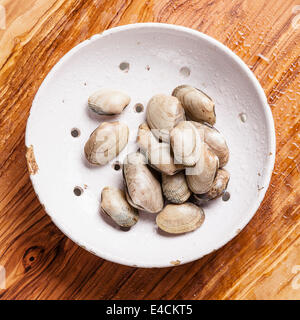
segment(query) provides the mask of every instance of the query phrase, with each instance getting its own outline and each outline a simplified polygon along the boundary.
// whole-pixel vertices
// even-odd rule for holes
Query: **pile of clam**
[[[172,95],[158,94],[152,97],[148,103],[146,113],[146,122],[141,124],[138,129],[137,143],[139,150],[126,156],[122,165],[124,184],[124,191],[114,187],[105,187],[101,194],[101,210],[108,215],[121,227],[130,227],[137,223],[139,217],[138,210],[156,214],[156,222],[159,228],[166,232],[176,234],[192,231],[201,226],[205,217],[204,212],[200,205],[206,202],[219,197],[225,192],[229,179],[229,174],[223,167],[227,164],[229,157],[229,151],[225,140],[221,133],[212,126],[216,123],[215,105],[212,99],[200,90],[188,85],[181,85],[173,90]],[[126,124],[117,121],[113,122],[103,122],[91,135],[84,148],[86,158],[91,163],[97,165],[106,165],[122,151],[128,143],[129,129]],[[120,114],[130,102],[130,97],[123,92],[106,89],[100,89],[89,98],[89,109],[101,115],[111,115]]]

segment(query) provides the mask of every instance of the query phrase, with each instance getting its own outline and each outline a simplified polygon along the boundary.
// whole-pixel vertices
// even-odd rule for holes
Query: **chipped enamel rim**
[[[191,259],[181,260],[174,258],[168,265],[157,263],[142,263],[137,264],[132,262],[130,257],[127,259],[122,259],[116,256],[102,253],[91,247],[81,239],[73,237],[72,232],[68,230],[55,219],[51,212],[46,211],[58,228],[68,237],[77,244],[88,251],[104,259],[117,263],[134,267],[139,267],[150,268],[154,267],[158,268],[175,266],[191,262],[201,258],[206,255],[222,247],[236,236],[250,221],[258,209],[264,197],[269,185],[275,161],[276,147],[276,140],[274,123],[271,111],[264,92],[260,84],[252,72],[248,67],[237,55],[224,45],[211,37],[200,32],[186,27],[168,24],[156,23],[137,23],[113,28],[105,31],[103,33],[94,35],[89,39],[81,43],[69,51],[53,68],[42,83],[41,88],[46,85],[53,72],[79,49],[90,44],[90,43],[118,32],[135,29],[166,29],[173,30],[193,36],[208,42],[218,48],[223,54],[228,56],[235,61],[247,76],[249,80],[255,87],[260,100],[263,107],[262,111],[266,118],[266,123],[269,141],[270,155],[265,165],[265,174],[262,183],[265,188],[260,192],[257,200],[250,210],[251,214],[246,215],[238,227],[232,230],[231,234],[226,234],[223,239],[216,244],[214,250],[208,250],[204,254],[196,255]],[[25,143],[27,147],[27,161],[29,170],[31,174],[38,173],[38,171],[32,172],[32,157],[34,160],[34,154],[29,141],[30,124],[28,120],[26,130]],[[46,199],[39,197],[38,192],[37,182],[31,178],[32,184],[43,207]],[[33,101],[32,106],[36,103],[36,96]],[[37,169],[39,165],[34,162]]]

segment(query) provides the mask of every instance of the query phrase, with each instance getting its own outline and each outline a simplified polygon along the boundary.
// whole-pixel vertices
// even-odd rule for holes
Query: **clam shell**
[[[179,204],[183,203],[188,200],[191,194],[186,181],[185,175],[182,171],[172,176],[167,176],[169,175],[162,174],[162,187],[163,193],[167,200],[168,200],[173,203]]]
[[[119,91],[110,89],[102,88],[91,95],[88,100],[88,104],[90,109],[98,114],[103,115],[111,115],[120,114],[124,109],[130,102],[130,97],[126,93]]]
[[[189,188],[192,192],[198,194],[202,194],[208,192],[211,188],[213,184],[219,164],[218,158],[210,149],[206,143],[203,143],[203,152],[199,160],[195,166],[190,168],[186,168],[186,177]]]
[[[203,209],[191,203],[186,203],[177,205],[173,204],[169,204],[157,215],[156,220],[158,227],[166,232],[174,234],[178,234],[192,231],[200,227],[204,221],[205,217]]]
[[[196,121],[203,121],[207,122],[212,125],[216,122],[215,105],[211,98],[205,94],[205,93],[198,89],[188,85],[182,85],[177,87],[173,90],[172,95],[178,98],[182,105],[189,119]]]
[[[125,159],[123,166],[123,174],[126,190],[126,196],[129,203],[133,206],[138,209],[144,210],[153,213],[157,213],[162,210],[164,203],[162,193],[161,186],[159,182],[154,176],[151,172],[146,165],[146,160],[144,156],[140,153],[130,153]]]
[[[216,198],[221,196],[223,194],[227,187],[230,178],[230,174],[224,169],[219,169],[215,178],[213,184],[211,188],[207,193],[201,194],[200,195],[194,194],[193,196],[198,203],[202,203]]]
[[[122,227],[131,227],[137,223],[139,216],[138,211],[129,204],[126,199],[125,193],[121,190],[117,188],[111,187],[106,187],[102,189],[101,198],[101,209],[115,221],[115,222]]]
[[[137,141],[137,143],[141,150],[146,156],[148,160],[150,165],[155,169],[167,175],[173,175],[177,172],[184,169],[182,165],[174,163],[174,158],[171,152],[169,143],[161,143],[155,138],[147,124],[148,123],[144,123],[139,126]]]
[[[160,139],[165,142],[169,142],[169,131],[179,122],[185,119],[184,109],[178,99],[175,97],[163,94],[157,94],[150,99],[147,106],[147,122],[153,133],[157,139]]]
[[[93,131],[85,145],[84,150],[86,158],[90,163],[98,165],[104,165],[114,158],[124,149],[127,144],[129,135],[129,130],[126,124],[119,122],[103,122],[97,129]]]
[[[229,150],[225,139],[223,135],[215,128],[207,124],[195,122],[193,121],[194,126],[200,131],[198,132],[204,132],[204,140],[208,145],[213,152],[218,156],[219,160],[219,167],[223,167],[228,163],[229,157]]]
[[[177,162],[186,166],[194,166],[199,159],[202,152],[202,148],[203,140],[202,140],[199,132],[195,126],[189,121],[181,121],[171,130],[170,134],[170,138],[171,144],[174,154],[174,156]]]

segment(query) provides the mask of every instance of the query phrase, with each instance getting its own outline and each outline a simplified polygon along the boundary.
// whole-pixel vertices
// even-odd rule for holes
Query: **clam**
[[[221,167],[225,166],[228,162],[229,158],[229,150],[226,141],[224,137],[217,129],[213,127],[208,124],[195,122],[193,121],[194,126],[200,131],[198,132],[204,132],[204,140],[209,146],[212,151],[218,156],[219,160],[219,166]]]
[[[199,132],[195,126],[189,121],[181,121],[171,130],[170,135],[170,140],[171,144],[174,154],[174,156],[177,162],[186,166],[194,166],[199,159],[202,152],[202,140]]]
[[[157,139],[160,139],[165,142],[169,142],[169,131],[179,122],[185,119],[184,109],[178,99],[175,97],[163,94],[158,94],[153,96],[148,103],[147,110],[147,122],[153,133]]]
[[[86,158],[90,163],[98,165],[104,165],[114,158],[124,149],[128,142],[129,130],[126,124],[119,122],[103,122],[97,129],[93,131],[85,145],[84,150]]]
[[[169,204],[158,214],[156,218],[156,222],[159,228],[166,232],[174,234],[178,234],[193,231],[201,226],[205,218],[204,211],[199,207],[191,203],[185,203],[177,205],[173,204]]]
[[[203,143],[203,152],[199,160],[194,167],[186,168],[186,177],[189,189],[194,193],[198,194],[202,194],[208,192],[211,188],[213,184],[219,164],[218,158],[210,149],[206,143]]]
[[[120,114],[123,110],[130,102],[130,97],[126,93],[119,91],[110,89],[102,88],[91,95],[88,100],[88,104],[90,109],[98,114],[103,115],[111,115]]]
[[[127,202],[125,194],[122,190],[112,187],[106,187],[102,190],[101,197],[101,209],[115,221],[119,225],[122,227],[131,227],[137,223],[139,217],[137,209],[134,208]]]
[[[199,203],[202,203],[209,200],[219,197],[223,194],[227,187],[230,177],[229,172],[224,169],[219,169],[215,178],[212,186],[210,190],[206,193],[198,195],[196,194],[193,195],[194,199]]]
[[[163,193],[167,200],[168,200],[173,203],[179,204],[183,203],[188,200],[189,196],[190,198],[191,193],[187,185],[187,184],[184,172],[180,172],[172,176],[163,174],[162,175],[162,187]]]
[[[211,98],[205,94],[205,93],[198,89],[188,85],[182,85],[175,88],[172,93],[173,96],[177,97],[182,104],[187,116],[192,120],[197,121],[204,121],[212,125],[216,122],[215,105]]]
[[[125,159],[123,166],[123,171],[124,181],[126,189],[126,196],[128,201],[133,207],[153,213],[157,213],[162,210],[164,203],[162,193],[161,186],[159,182],[154,176],[151,172],[146,165],[146,160],[145,156],[140,153],[130,153]]]
[[[171,153],[170,146],[168,143],[160,142],[155,138],[147,124],[148,123],[144,123],[139,126],[137,141],[137,143],[143,153],[145,154],[149,161],[149,165],[150,165],[155,169],[167,175],[173,175],[177,172],[183,169],[183,166],[179,164],[175,164],[173,156]]]

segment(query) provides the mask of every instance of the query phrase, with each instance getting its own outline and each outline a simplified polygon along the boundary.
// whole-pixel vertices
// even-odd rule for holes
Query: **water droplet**
[[[240,113],[239,116],[242,122],[245,123],[247,120],[247,115],[244,113]]]

